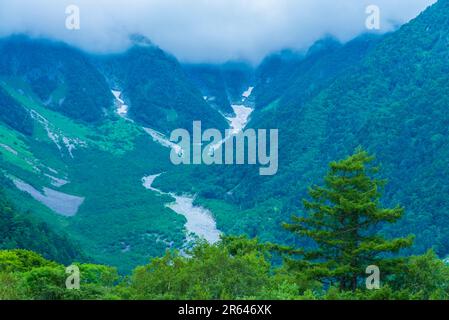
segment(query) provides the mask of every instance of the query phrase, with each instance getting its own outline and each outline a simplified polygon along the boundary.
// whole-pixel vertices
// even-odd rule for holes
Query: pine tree
[[[389,257],[388,253],[397,253],[400,249],[412,246],[413,237],[392,239],[387,239],[379,233],[379,226],[384,223],[394,223],[403,216],[404,211],[400,206],[392,209],[382,208],[380,202],[381,195],[380,191],[386,182],[374,177],[378,173],[378,168],[371,165],[374,158],[360,148],[355,154],[343,160],[336,162],[332,162],[323,187],[315,186],[309,189],[310,200],[304,200],[304,204],[307,214],[293,217],[293,224],[285,224],[285,228],[293,232],[298,236],[312,239],[316,245],[308,250],[288,250],[292,254],[300,254],[303,259],[290,261],[314,278],[319,279],[330,285],[338,285],[341,290],[356,290],[362,279],[366,278],[366,268],[371,265],[379,266],[382,274],[390,272],[394,267],[398,267],[401,259]]]

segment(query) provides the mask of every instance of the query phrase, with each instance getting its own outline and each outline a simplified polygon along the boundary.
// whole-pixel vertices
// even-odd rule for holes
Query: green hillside
[[[86,258],[77,245],[74,245],[66,234],[61,235],[54,232],[50,226],[33,216],[31,212],[19,212],[12,203],[6,199],[4,188],[11,184],[5,177],[0,176],[1,187],[0,192],[0,247],[2,250],[9,249],[25,249],[32,250],[40,254],[46,258],[52,260],[65,264],[69,264],[75,261],[85,260]]]
[[[27,72],[24,60],[22,67],[24,72],[0,77],[0,92],[3,96],[0,129],[0,164],[10,183],[6,186],[8,197],[23,212],[30,210],[32,216],[45,222],[55,231],[63,231],[75,241],[92,261],[114,265],[122,272],[127,272],[136,265],[145,263],[150,257],[162,255],[169,244],[181,248],[185,243],[184,225],[186,219],[165,207],[172,199],[167,196],[160,196],[145,189],[142,184],[142,177],[168,171],[170,167],[169,150],[157,144],[142,128],[142,124],[120,117],[111,109],[99,113],[100,118],[93,123],[89,123],[90,119],[72,114],[43,100],[40,94],[27,75],[35,68],[31,61]],[[81,199],[81,205],[77,208],[59,212],[38,200],[36,196],[43,198],[48,189],[60,194]],[[59,44],[48,44],[44,42],[43,47],[54,55],[69,52],[63,59],[71,63],[78,58],[78,52],[64,46],[62,50]],[[16,181],[24,182],[26,188],[35,190],[34,198],[27,192],[23,192],[16,188]],[[13,38],[13,45],[21,47],[17,42],[24,41],[23,46],[30,46],[29,41]],[[185,105],[193,102],[187,99],[188,95],[181,95],[179,103]],[[82,78],[90,75],[80,69],[76,76]],[[52,95],[65,94],[56,88]],[[206,110],[212,112],[209,106],[204,103]],[[109,100],[110,91],[109,87],[106,91]],[[90,88],[98,92],[98,86]],[[82,59],[92,66],[87,58]],[[38,47],[38,42],[32,44]]]
[[[168,207],[174,200],[169,192],[187,193],[200,205],[211,210],[210,219],[224,235],[246,235],[279,244],[309,247],[314,242],[289,232],[281,225],[301,208],[310,186],[321,183],[329,162],[347,156],[360,146],[376,156],[389,180],[381,204],[390,208],[401,202],[406,214],[395,225],[381,224],[375,227],[383,235],[398,238],[410,234],[416,234],[416,240],[407,253],[421,254],[432,247],[441,259],[449,254],[449,215],[449,201],[443,196],[449,192],[449,176],[447,140],[448,130],[449,77],[447,35],[449,31],[449,0],[441,0],[417,18],[394,32],[383,35],[366,34],[343,44],[330,37],[320,40],[306,52],[285,50],[267,57],[256,70],[245,63],[231,62],[220,65],[181,65],[176,59],[141,36],[132,36],[132,48],[122,53],[94,55],[57,42],[20,36],[0,39],[0,170],[6,178],[4,193],[20,213],[30,211],[30,217],[46,224],[35,228],[26,222],[23,228],[68,236],[92,262],[110,265],[125,273],[170,249],[184,250],[186,246],[186,218]],[[244,102],[254,108],[248,128],[279,129],[279,170],[276,176],[259,176],[258,168],[251,166],[173,166],[170,161],[170,149],[154,141],[144,128],[156,130],[167,136],[175,128],[191,129],[193,120],[201,120],[204,128],[226,129],[229,125],[223,114],[231,115],[233,103],[243,103],[242,92],[255,85],[251,98]],[[26,236],[22,240],[5,240],[6,248],[13,248],[13,244],[42,253]],[[142,178],[162,173],[153,186],[167,193],[158,193],[143,186]],[[54,259],[68,259],[71,255],[65,249],[61,254],[48,249]],[[12,225],[19,218],[5,215],[4,225]],[[116,111],[122,103],[130,107],[125,116]],[[112,90],[122,92],[119,99],[112,94]]]
[[[190,81],[178,61],[174,58],[155,46],[145,42],[144,44],[138,43],[123,54],[96,57],[96,63],[108,79],[111,87],[123,92],[126,101],[130,107],[130,116],[141,124],[167,134],[173,130],[179,128],[191,129],[193,121],[202,120],[203,127],[224,129],[228,125],[219,113],[207,104],[200,92]]]
[[[0,77],[19,78],[27,83],[42,103],[49,107],[75,119],[90,122],[99,121],[102,117],[104,110],[112,107],[112,96],[104,78],[89,61],[85,54],[64,44],[43,40],[33,40],[23,36],[14,36],[0,40]]]
[[[233,63],[229,62],[221,65],[201,64],[187,64],[183,65],[186,72],[196,86],[200,89],[202,94],[210,105],[226,114],[233,114],[232,104],[240,104],[243,92],[253,85],[254,81],[254,68],[245,63]]]
[[[448,191],[447,141],[448,127],[447,107],[448,103],[448,60],[449,52],[447,44],[449,1],[442,0],[397,31],[381,36],[363,36],[344,45],[327,40],[319,43],[304,57],[288,57],[275,63],[265,62],[258,71],[259,77],[255,91],[257,108],[248,127],[279,129],[279,173],[272,177],[260,177],[256,167],[222,168],[195,168],[188,174],[180,171],[161,183],[168,189],[174,180],[186,182],[175,186],[179,190],[198,192],[203,197],[197,201],[209,206],[215,213],[222,230],[260,236],[263,240],[283,239],[288,242],[293,240],[278,225],[301,206],[300,198],[306,194],[308,185],[322,177],[327,162],[351,153],[357,146],[362,146],[377,156],[389,179],[384,202],[388,204],[403,203],[407,213],[397,226],[383,228],[390,235],[417,234],[413,252],[421,253],[433,246],[442,258],[449,253],[447,238],[449,234],[447,214],[449,207],[443,195]],[[281,83],[271,92],[266,79]],[[236,210],[243,212],[233,215],[227,212]]]

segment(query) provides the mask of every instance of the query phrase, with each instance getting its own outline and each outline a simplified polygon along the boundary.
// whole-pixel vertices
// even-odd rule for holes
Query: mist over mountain
[[[199,0],[178,1],[174,0],[127,1],[123,0],[101,0],[97,1],[81,0],[64,0],[60,1],[44,0],[31,1],[23,0],[0,0],[0,36],[5,36],[15,33],[26,33],[33,36],[51,38],[64,41],[92,52],[109,52],[124,51],[130,46],[129,35],[133,33],[139,33],[146,36],[163,49],[172,53],[183,62],[199,63],[212,62],[216,63],[231,60],[248,60],[254,63],[259,62],[269,53],[287,48],[305,50],[316,41],[326,35],[331,35],[344,42],[349,40],[366,31],[365,22],[367,15],[364,10],[373,2],[368,0],[346,0],[340,1],[320,0],[316,1],[296,0],[217,0],[213,1]],[[394,1],[380,0],[374,3],[379,6],[381,15],[381,33],[388,32],[413,18],[435,0],[398,0]],[[80,9],[80,30],[66,30],[65,25],[66,14],[65,10],[68,5],[77,5]]]
[[[192,172],[194,182],[201,176],[202,182],[184,185],[184,191],[202,192],[205,198],[226,200],[247,209],[248,217],[239,216],[239,220],[224,218],[231,233],[241,232],[259,236],[263,234],[272,241],[281,236],[265,224],[279,226],[291,212],[301,211],[303,198],[309,185],[316,183],[324,173],[327,164],[361,146],[376,155],[388,180],[385,190],[385,202],[393,206],[399,203],[406,208],[406,215],[396,227],[383,230],[395,235],[410,232],[416,235],[414,252],[424,252],[431,246],[442,256],[449,254],[449,247],[446,240],[449,205],[442,195],[447,193],[448,166],[444,159],[448,159],[447,136],[449,119],[447,115],[448,99],[448,49],[449,1],[441,0],[395,32],[382,36],[364,35],[343,45],[330,37],[317,42],[305,56],[295,56],[288,52],[268,57],[257,70],[255,94],[256,109],[248,126],[254,128],[280,128],[279,149],[279,173],[273,177],[261,177],[254,167],[204,168]],[[261,218],[257,225],[243,223],[252,219],[253,210],[257,210]],[[212,190],[205,187],[212,184],[218,187]]]
[[[382,18],[380,32],[365,32],[365,1],[247,0],[187,1],[77,1],[81,11],[81,30],[72,32],[64,28],[66,2],[0,0],[0,300],[7,299],[332,299],[449,299],[449,147],[449,0],[440,0],[420,13],[432,1],[378,1]],[[67,290],[65,265],[76,261],[82,273],[81,290]],[[367,266],[381,269],[381,287],[372,291],[367,286]],[[263,151],[277,173],[261,175]],[[269,131],[269,151],[260,135]],[[219,129],[205,131],[192,128],[200,121],[202,129]]]

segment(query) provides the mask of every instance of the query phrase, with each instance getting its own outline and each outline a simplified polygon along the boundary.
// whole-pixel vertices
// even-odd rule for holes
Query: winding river
[[[184,196],[179,196],[172,193],[165,193],[153,187],[153,182],[162,174],[158,174],[145,177],[142,179],[143,185],[146,189],[162,194],[171,196],[175,200],[171,203],[167,204],[167,207],[179,214],[184,216],[187,221],[185,226],[188,235],[187,237],[189,241],[189,235],[192,234],[213,244],[219,241],[221,233],[216,227],[216,223],[210,211],[202,207],[193,205],[194,197],[183,195]]]

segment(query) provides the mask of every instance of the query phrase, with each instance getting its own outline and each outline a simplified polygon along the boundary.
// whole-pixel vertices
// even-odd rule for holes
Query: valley
[[[166,205],[168,208],[185,217],[187,221],[185,226],[187,234],[186,242],[194,240],[188,235],[193,234],[198,238],[203,239],[213,244],[219,241],[221,232],[216,228],[216,224],[212,212],[200,206],[194,205],[195,196],[183,195],[177,195],[173,193],[165,193],[153,187],[153,182],[163,174],[147,176],[142,179],[144,188],[162,195],[169,195],[175,201]],[[226,117],[230,124],[229,132],[233,135],[237,134],[244,129],[253,110],[251,107],[243,105],[232,105],[235,115]],[[160,133],[148,128],[143,128],[154,140],[162,146],[172,149],[178,154],[183,152],[183,149],[169,140]],[[252,87],[242,94],[242,104],[251,96]],[[229,138],[229,136],[224,139]]]
[[[168,248],[184,248],[194,238],[203,238],[212,243],[218,242],[221,232],[217,228],[212,212],[195,204],[195,196],[180,195],[169,192],[149,192],[142,186],[141,177],[156,178],[148,175],[160,172],[169,172],[174,168],[169,159],[170,148],[181,151],[160,132],[143,123],[134,120],[129,105],[124,101],[129,99],[126,92],[115,89],[122,86],[110,85],[113,89],[104,92],[105,96],[111,94],[111,109],[105,112],[105,119],[95,124],[83,122],[56,111],[35,94],[34,89],[19,76],[14,78],[4,76],[0,82],[2,88],[29,113],[34,128],[29,136],[14,132],[7,126],[2,127],[1,169],[13,183],[14,188],[7,190],[9,196],[22,210],[31,212],[35,217],[50,224],[57,232],[70,235],[92,261],[117,266],[121,272],[127,272],[138,264],[145,263],[150,257],[159,256]],[[220,116],[236,133],[244,127],[252,109],[239,104],[234,115]],[[46,101],[59,101],[58,95],[65,90],[63,83],[60,88],[55,88]],[[242,96],[241,103],[249,97]],[[152,188],[152,183],[144,185]],[[82,99],[89,99],[85,94]]]
[[[49,225],[52,230],[66,236],[81,248],[88,261],[115,266],[124,274],[171,249],[183,249],[191,239],[201,238],[215,244],[221,235],[244,235],[275,243],[310,245],[307,241],[297,239],[281,227],[293,213],[301,214],[309,186],[321,181],[329,163],[343,158],[360,146],[377,156],[390,183],[386,185],[384,203],[389,206],[404,205],[406,213],[397,226],[381,226],[378,231],[391,236],[416,234],[416,244],[406,252],[420,254],[432,247],[441,258],[449,254],[448,202],[441,195],[448,193],[447,137],[447,48],[444,37],[447,2],[443,1],[396,31],[384,35],[364,34],[345,43],[330,37],[320,39],[306,52],[283,51],[271,54],[258,65],[235,61],[219,64],[184,64],[149,41],[136,41],[127,51],[105,55],[94,55],[62,43],[14,35],[0,40],[0,128],[0,171],[10,184],[5,185],[5,194],[21,211]],[[186,150],[169,140],[172,130],[184,129],[191,134],[193,121],[201,121],[204,129],[230,130],[220,144],[245,129],[279,129],[279,166],[274,176],[263,176],[251,165],[226,166],[202,164],[176,167],[170,160],[170,153],[181,154]],[[434,80],[423,81],[423,73]]]
[[[109,7],[85,0],[64,10],[64,4],[22,3],[12,0],[0,0],[0,300],[182,300],[249,301],[231,310],[243,316],[267,300],[276,314],[275,301],[282,300],[304,301],[331,300],[449,300],[449,0],[383,1],[370,5],[358,0],[330,1],[324,6],[312,0],[260,1],[116,1]],[[74,17],[78,15],[79,28],[71,28]]]

